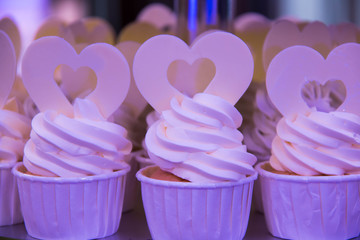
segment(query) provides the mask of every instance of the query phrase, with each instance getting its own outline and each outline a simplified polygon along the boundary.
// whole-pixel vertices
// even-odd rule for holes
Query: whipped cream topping
[[[146,135],[145,140],[149,155],[153,162],[164,170],[172,173],[177,176],[192,182],[206,182],[235,181],[245,177],[254,173],[253,165],[256,161],[256,157],[247,152],[246,146],[242,144],[243,136],[237,129],[242,124],[242,117],[235,107],[220,97],[203,93],[198,93],[192,98],[186,97],[180,102],[174,98],[171,101],[171,109],[163,112],[161,116],[160,120],[151,125]]]
[[[247,127],[243,129],[244,135],[244,141],[249,151],[255,155],[259,161],[266,161],[270,159],[271,153],[271,145],[273,140],[276,135],[276,126],[278,122],[282,116],[275,107],[272,103],[267,93],[264,84],[256,91],[255,105],[255,109],[253,115],[253,123]]]
[[[28,140],[31,128],[31,120],[25,116],[19,113],[15,101],[9,100],[4,108],[0,110],[0,135],[1,133],[0,142],[0,163],[5,163],[9,164],[14,163],[21,160],[23,156],[23,151],[25,143]]]
[[[273,168],[280,171],[292,172],[299,175],[339,175],[356,173],[360,173],[360,116],[351,113],[334,111],[329,113],[316,111],[315,110],[306,115],[299,115],[293,120],[282,118],[277,125],[277,134],[272,144],[272,155],[270,159],[270,163]]]
[[[55,111],[49,111],[41,112],[34,117],[32,121],[32,130],[30,136],[30,140],[26,143],[24,151],[24,165],[31,173],[43,176],[77,177],[107,173],[127,167],[126,160],[132,148],[132,144],[127,138],[127,131],[120,125],[107,121],[100,113],[96,105],[92,102],[88,100],[79,98],[74,101],[74,117],[70,117],[60,114]]]

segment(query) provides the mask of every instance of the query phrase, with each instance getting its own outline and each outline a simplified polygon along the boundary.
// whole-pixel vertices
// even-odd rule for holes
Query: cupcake
[[[230,33],[216,31],[200,35],[190,47],[177,37],[168,35],[157,36],[148,40],[139,48],[134,61],[134,77],[140,91],[153,108],[160,114],[160,119],[151,125],[145,136],[145,142],[149,156],[154,165],[139,170],[137,177],[141,183],[143,203],[148,224],[153,239],[241,239],[245,235],[250,211],[253,182],[258,177],[252,166],[256,160],[255,156],[246,151],[241,132],[237,128],[242,124],[242,117],[234,105],[251,81],[253,66],[251,53],[243,41]],[[216,72],[211,82],[203,91],[190,96],[184,93],[195,92],[191,89],[181,92],[171,85],[165,75],[173,60],[184,59],[192,62],[201,57],[208,58],[216,67]],[[150,86],[156,86],[159,90],[155,93],[150,91]],[[240,67],[244,69],[241,76],[235,74]],[[189,81],[188,88],[198,85]],[[159,61],[151,61],[154,57]]]
[[[272,143],[272,154],[269,161],[260,163],[256,167],[260,177],[263,204],[265,217],[268,229],[273,236],[288,239],[348,239],[360,235],[360,200],[358,192],[360,184],[360,139],[360,118],[358,105],[359,99],[360,83],[358,79],[359,71],[357,66],[360,49],[360,45],[353,43],[341,45],[330,52],[325,60],[316,50],[303,46],[296,46],[286,49],[278,54],[270,64],[267,74],[267,86],[269,97],[284,117],[279,122],[276,129],[277,134]],[[321,85],[332,79],[340,79],[346,88],[346,96],[343,101],[336,109],[332,109],[328,112],[319,110],[313,106],[309,106],[302,97],[301,93],[309,79]]]
[[[320,22],[302,23],[302,28],[298,23],[287,20],[278,20],[273,23],[264,39],[262,48],[260,52],[260,57],[262,64],[262,72],[266,71],[272,58],[279,52],[288,47],[296,45],[306,45],[320,51],[325,57],[332,47],[332,44],[330,32],[326,25]],[[250,120],[250,123],[243,125],[244,141],[250,152],[254,154],[257,158],[258,162],[269,160],[271,153],[271,143],[276,134],[276,126],[282,115],[273,104],[268,95],[265,84],[265,74],[263,74],[262,82],[258,86],[255,92],[255,97],[253,103],[253,113]],[[333,100],[337,103],[343,99],[343,93],[338,90],[337,86],[331,85],[321,88],[313,84],[309,81],[303,89],[302,96],[312,107],[316,107],[322,111],[329,111],[335,108],[331,105]],[[257,180],[254,187],[254,206],[257,211],[263,212],[261,200],[261,190]],[[290,32],[292,37],[288,36]]]
[[[10,39],[6,33],[0,30],[0,37],[1,61],[0,68],[1,80],[0,107],[0,127],[1,131],[0,144],[0,154],[1,158],[0,163],[0,176],[1,180],[0,189],[0,226],[15,224],[23,221],[20,204],[19,196],[15,178],[11,172],[12,167],[18,162],[22,160],[24,144],[29,137],[30,131],[30,119],[25,116],[21,113],[21,108],[18,103],[17,99],[13,97],[9,98],[16,76],[16,57],[13,45]]]
[[[125,177],[130,168],[125,160],[131,151],[132,145],[127,138],[127,131],[121,126],[106,120],[116,110],[125,98],[130,82],[129,67],[123,55],[113,46],[103,43],[99,43],[88,46],[79,55],[64,39],[57,37],[44,37],[33,42],[27,50],[23,58],[22,69],[24,85],[40,111],[33,119],[30,137],[24,148],[24,163],[17,164],[12,170],[17,179],[25,226],[29,235],[43,239],[80,239],[101,238],[111,235],[117,231],[121,217],[125,184]],[[53,80],[53,74],[59,63],[66,64],[74,69],[84,66],[92,68],[98,77],[97,85],[94,91],[84,98],[76,98],[72,105]]]

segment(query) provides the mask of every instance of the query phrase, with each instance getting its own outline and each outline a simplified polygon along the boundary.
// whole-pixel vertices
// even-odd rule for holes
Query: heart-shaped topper
[[[265,25],[269,27],[269,24],[271,24],[271,21],[267,18],[261,14],[253,12],[247,12],[236,17],[233,23],[233,27],[235,31],[245,31],[259,28],[262,29]]]
[[[297,24],[293,22],[286,20],[281,20],[274,23],[268,33],[265,39],[263,47],[263,62],[265,71],[266,71],[273,57],[274,57],[282,50],[291,46],[298,45],[303,45],[311,47],[315,49],[321,53],[325,58],[332,48],[332,42],[330,32],[326,25],[318,21],[306,24],[302,31]]]
[[[254,13],[247,13],[241,15],[235,19],[234,24],[234,31],[235,35],[241,38],[249,47],[253,55],[254,61],[254,73],[253,80],[260,82],[265,82],[265,71],[263,66],[262,53],[264,41],[267,34],[269,30],[271,25],[271,21],[260,14]]]
[[[75,45],[75,42],[74,37],[72,33],[65,22],[65,21],[62,20],[57,18],[52,17],[45,20],[38,29],[35,35],[34,40],[47,36],[57,36],[63,38],[67,41],[73,45]]]
[[[137,43],[142,43],[154,36],[159,35],[162,33],[156,26],[147,22],[132,22],[124,27],[122,31],[119,34],[117,42],[132,41],[139,42]]]
[[[202,34],[196,38],[190,47],[183,41],[179,38],[171,35],[162,35],[156,36],[148,40],[140,47],[135,56],[133,68],[133,72],[136,83],[140,91],[144,97],[154,109],[159,112],[170,108],[170,101],[174,96],[179,100],[184,99],[184,93],[172,86],[169,81],[167,72],[171,63],[178,60],[182,60],[186,62],[190,65],[200,58],[211,60],[215,67],[215,74],[212,80],[203,92],[219,96],[223,98],[232,104],[235,104],[248,87],[251,81],[253,73],[253,61],[251,53],[247,46],[241,39],[230,33],[219,31],[214,31]],[[184,92],[199,92],[194,89],[183,89]],[[196,84],[188,84],[189,88],[199,85]]]
[[[344,43],[353,42],[358,42],[357,36],[360,34],[360,32],[358,28],[354,23],[345,22],[338,24],[334,25],[330,25],[329,28],[333,40],[333,44],[336,46],[340,45]]]
[[[130,41],[125,41],[127,42],[122,42],[117,44],[115,47],[120,50],[128,62],[130,68],[131,74],[131,80],[129,90],[127,95],[124,101],[124,104],[126,104],[132,108],[135,114],[135,118],[139,117],[139,116],[143,111],[147,105],[147,102],[143,97],[139,91],[136,85],[132,72],[133,63],[134,57],[137,51],[141,44],[136,42]]]
[[[159,3],[153,3],[148,5],[144,8],[141,11],[138,15],[136,21],[139,22],[145,22],[149,23],[153,25],[160,30],[164,32],[173,32],[175,28],[177,20],[176,15],[170,8],[163,4]]]
[[[96,17],[86,17],[74,22],[68,26],[72,33],[74,37],[77,44],[85,43],[86,44],[98,43],[102,42],[114,45],[115,41],[115,31],[111,25],[106,21],[100,18]]]
[[[1,81],[0,94],[0,108],[2,109],[4,106],[12,89],[15,80],[16,74],[16,59],[15,50],[11,40],[8,36],[4,31],[0,30],[0,72],[1,78],[0,76]]]
[[[340,80],[344,84],[346,91],[346,97],[342,104],[338,107],[336,111],[343,111],[360,114],[360,79],[359,81],[360,71],[358,65],[360,61],[360,45],[355,43],[347,43],[337,47],[331,51],[326,59],[318,52],[310,47],[302,46],[294,46],[286,49],[279,53],[273,60],[269,66],[267,73],[266,84],[268,93],[271,100],[285,118],[292,119],[298,114],[307,114],[314,110],[309,107],[301,96],[301,91],[304,85],[311,81],[315,81],[322,85],[329,81]]]
[[[77,54],[73,47],[63,39],[58,37],[53,36],[39,39],[33,42],[28,48],[24,55],[22,66],[23,82],[31,97],[40,111],[55,110],[68,116],[73,116],[73,107],[54,80],[54,71],[60,64],[65,64],[75,70],[81,67],[87,67],[93,70],[97,78],[97,84],[95,89],[86,98],[95,103],[104,117],[107,118],[119,107],[125,98],[130,84],[130,71],[126,60],[119,50],[109,44],[103,43],[98,43],[90,45],[83,50],[80,54]]]
[[[5,17],[0,20],[0,30],[4,31],[8,36],[11,40],[16,55],[16,59],[20,59],[19,58],[21,51],[21,38],[19,29],[17,25],[14,20],[10,17]]]

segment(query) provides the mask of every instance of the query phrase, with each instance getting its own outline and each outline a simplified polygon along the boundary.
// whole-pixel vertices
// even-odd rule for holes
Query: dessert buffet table
[[[139,208],[132,211],[123,214],[118,232],[115,234],[103,239],[108,240],[144,240],[151,239],[150,233],[148,229],[143,209]],[[273,237],[267,232],[263,215],[258,213],[253,212],[251,215],[248,228],[245,239],[250,240],[254,240],[265,239],[263,240],[278,239]],[[18,239],[35,239],[28,235],[25,228],[24,224],[18,224],[10,226],[0,227],[0,236],[3,237]]]

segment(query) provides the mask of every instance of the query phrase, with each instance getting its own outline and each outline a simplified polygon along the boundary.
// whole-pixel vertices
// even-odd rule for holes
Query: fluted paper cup
[[[256,169],[258,171],[261,185],[264,213],[268,229],[273,236],[289,239],[348,239],[360,235],[360,174],[340,176],[300,176],[276,174],[266,170],[267,162],[257,164]]]
[[[19,196],[18,192],[18,188],[16,183],[16,179],[13,175],[11,171],[12,167],[17,163],[13,162],[11,163],[1,163],[0,166],[0,226],[10,225],[20,223],[24,221],[22,216]]]
[[[17,179],[20,196],[21,206],[24,218],[25,226],[29,235],[36,238],[45,239],[88,239],[105,237],[114,234],[118,229],[122,211],[126,174],[129,170],[129,168],[106,174],[77,178],[42,177],[25,174],[26,169],[22,163],[18,163],[13,169],[13,173]]]
[[[209,183],[205,184],[181,182],[174,182],[152,179],[147,176],[148,171],[152,171],[156,167],[150,166],[140,170],[137,174],[137,177],[141,183],[143,203],[148,224],[152,237],[157,240],[182,239],[192,240],[205,239],[243,239],[247,228],[251,204],[253,185],[254,180],[257,178],[257,173],[242,180],[235,182]]]
[[[138,198],[140,197],[140,188],[139,183],[135,177],[136,173],[139,169],[139,164],[136,159],[137,153],[133,151],[130,155],[130,160],[128,163],[130,166],[130,171],[127,173],[126,178],[126,184],[124,198],[123,208],[123,212],[127,212],[133,210],[138,202]]]

